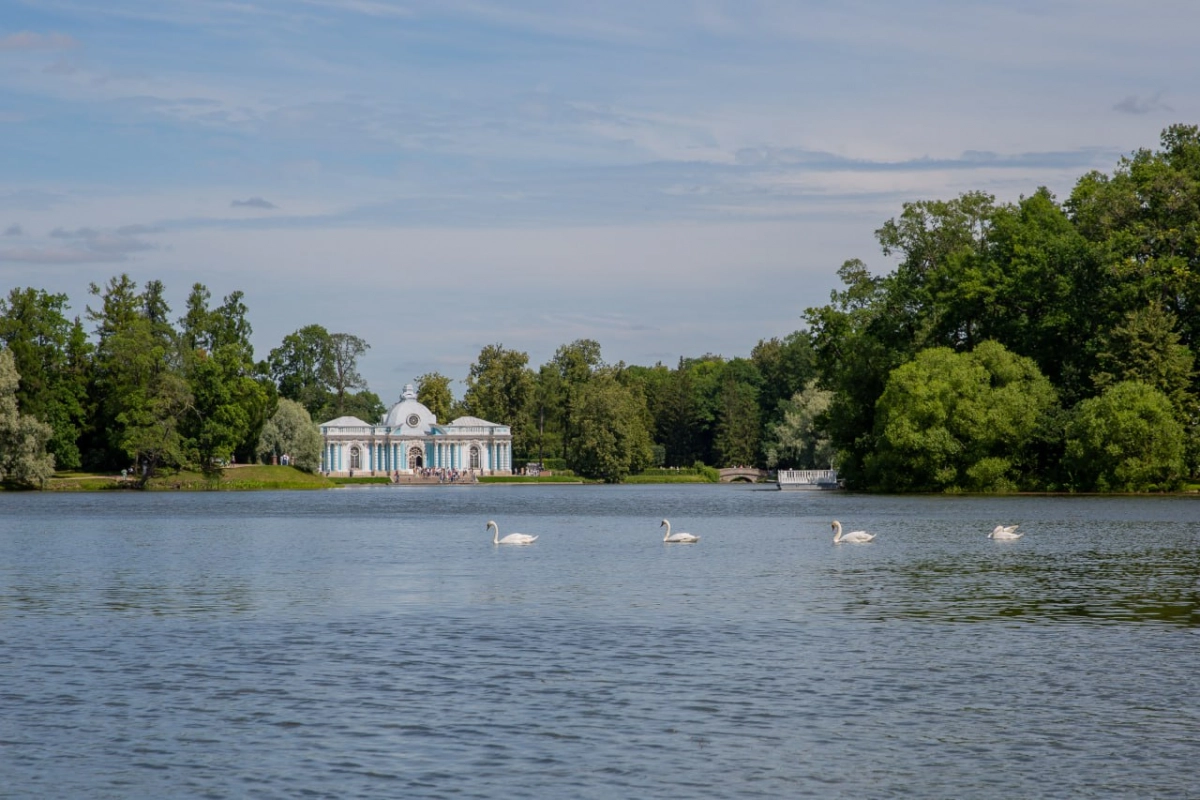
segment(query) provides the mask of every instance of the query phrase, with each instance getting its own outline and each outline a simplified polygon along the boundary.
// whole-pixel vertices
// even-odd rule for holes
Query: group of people
[[[424,479],[437,478],[439,483],[465,482],[477,482],[477,477],[474,470],[459,470],[455,468],[419,468],[415,470],[415,475]],[[393,473],[392,478],[393,483],[398,483],[400,479],[400,473],[398,470]]]

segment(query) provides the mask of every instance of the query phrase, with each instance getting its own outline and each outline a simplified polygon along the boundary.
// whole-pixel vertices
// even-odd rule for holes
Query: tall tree
[[[761,376],[761,387],[759,402],[763,417],[764,429],[779,420],[783,415],[782,404],[787,402],[815,376],[815,357],[809,335],[806,331],[796,331],[781,339],[760,340],[752,350],[750,358]]]
[[[1177,318],[1183,344],[1194,348],[1200,335],[1200,126],[1177,124],[1162,131],[1159,150],[1141,149],[1121,160],[1111,177],[1093,171],[1079,180],[1066,206],[1078,230],[1095,246],[1106,267],[1111,281],[1108,297],[1118,314],[1157,303]]]
[[[428,408],[439,422],[449,422],[453,402],[453,397],[450,386],[450,378],[436,371],[421,375],[416,379],[417,385],[417,400]]]
[[[698,405],[698,396],[695,390],[692,374],[686,367],[685,360],[681,358],[678,367],[671,372],[669,379],[658,396],[654,415],[657,440],[664,448],[664,460],[667,467],[689,466],[703,458],[700,430],[702,412]]]
[[[469,369],[463,401],[469,414],[496,422],[509,425],[512,429],[514,454],[528,455],[533,436],[531,412],[535,385],[534,376],[528,365],[528,355],[523,352],[506,349],[500,344],[484,346],[476,361]]]
[[[101,299],[100,309],[88,308],[88,316],[96,325],[97,342],[91,395],[94,399],[94,429],[97,435],[93,457],[98,466],[113,468],[124,466],[132,458],[142,467],[142,476],[147,477],[160,466],[177,466],[182,463],[184,450],[178,423],[189,413],[192,405],[190,391],[172,363],[175,354],[174,345],[167,342],[160,327],[146,314],[147,298],[138,293],[136,284],[125,274],[111,279],[103,289],[92,283],[90,292]]]
[[[185,374],[192,393],[192,411],[184,427],[193,460],[204,469],[210,469],[239,455],[247,462],[254,457],[261,430],[274,410],[275,393],[268,379],[258,374],[253,358],[253,348],[249,338],[252,333],[242,292],[235,291],[225,297],[221,307],[215,310],[208,309],[209,290],[201,284],[195,284],[188,301],[188,312],[180,322],[183,328],[182,341],[193,344],[194,348],[185,354]]]
[[[22,376],[17,393],[18,404],[25,412],[50,425],[53,431],[49,447],[59,469],[78,469],[82,462],[78,443],[86,418],[87,379],[90,368],[90,346],[80,337],[78,319],[72,324],[64,315],[68,298],[62,294],[49,294],[42,290],[13,288],[7,299],[0,298],[0,340],[12,354],[17,371]]]
[[[54,457],[46,451],[46,447],[52,434],[52,429],[32,416],[20,413],[17,400],[17,392],[20,380],[12,353],[7,349],[0,349],[0,481],[9,481],[23,485],[37,487],[45,483],[54,471]]]
[[[558,390],[552,405],[556,409],[555,420],[561,436],[563,457],[569,461],[573,458],[571,451],[578,424],[577,413],[580,391],[591,379],[596,370],[604,365],[601,354],[601,346],[596,340],[580,339],[569,344],[560,346],[549,363],[556,379],[546,384]]]
[[[718,403],[713,444],[715,463],[722,466],[743,465],[754,465],[758,463],[761,428],[761,412],[759,404],[759,396],[762,379],[753,361],[737,358],[725,363],[718,392]]]
[[[814,378],[806,386],[783,405],[782,418],[771,426],[765,449],[766,465],[770,468],[828,469],[834,466],[835,452],[826,430],[826,418],[834,393],[819,388]]]
[[[1194,372],[1194,356],[1189,348],[1181,344],[1175,316],[1157,303],[1128,312],[1123,321],[1101,338],[1098,369],[1093,377],[1097,387],[1102,389],[1123,381],[1136,381],[1156,388],[1168,397],[1182,418],[1193,417],[1196,403],[1191,391]]]
[[[346,333],[335,333],[330,335],[330,350],[333,382],[332,387],[336,402],[336,410],[339,415],[345,414],[347,407],[347,395],[351,389],[366,389],[366,383],[358,370],[358,359],[371,347],[362,338]]]
[[[329,419],[323,412],[335,410],[333,387],[335,383],[331,336],[325,328],[319,325],[308,325],[284,337],[282,344],[270,352],[267,360],[270,377],[277,383],[279,396],[301,403],[313,418]]]
[[[610,373],[602,372],[579,386],[576,396],[575,419],[576,441],[568,460],[568,467],[583,475],[614,484],[650,465],[653,457],[650,437],[644,423],[646,416],[644,398],[638,393],[622,385]]]

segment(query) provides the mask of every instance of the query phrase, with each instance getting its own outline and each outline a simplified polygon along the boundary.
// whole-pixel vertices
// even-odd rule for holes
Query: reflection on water
[[[1095,550],[1073,551],[1068,554],[1049,554],[1030,549],[1019,555],[989,560],[963,556],[913,561],[896,566],[893,578],[898,589],[886,604],[873,608],[883,619],[891,616],[970,622],[1009,618],[1033,622],[1086,620],[1108,622],[1154,621],[1189,627],[1200,626],[1200,550],[1173,548],[1141,552],[1132,558],[1129,553]]]
[[[1190,797],[1200,778],[1194,743],[1200,717],[1194,694],[1200,586],[1200,507],[1191,498],[881,498],[831,493],[812,496],[735,487],[391,487],[322,493],[77,496],[0,495],[0,765],[5,797],[821,797]],[[494,547],[485,520],[542,536],[529,548]],[[879,534],[871,544],[833,546],[828,525],[833,518]],[[695,547],[663,545],[658,522],[664,517],[702,537]],[[995,543],[985,535],[998,522],[1021,522],[1024,539]]]

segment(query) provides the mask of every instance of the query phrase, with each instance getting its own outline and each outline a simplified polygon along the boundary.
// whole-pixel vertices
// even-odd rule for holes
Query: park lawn
[[[488,483],[555,484],[582,484],[589,481],[574,475],[541,475],[537,476],[521,475],[513,475],[511,476],[479,476],[478,483]]]
[[[671,475],[657,473],[653,474],[639,474],[626,477],[623,482],[629,484],[660,484],[683,483],[712,483],[709,478],[701,474],[677,474]]]
[[[326,489],[335,486],[334,482],[321,475],[301,471],[292,467],[265,465],[248,465],[227,468],[211,475],[188,471],[161,474],[151,479],[144,489],[154,491],[274,490],[283,489]],[[56,473],[46,486],[48,491],[92,491],[138,489],[138,482],[132,477],[122,479],[119,474],[92,473]]]

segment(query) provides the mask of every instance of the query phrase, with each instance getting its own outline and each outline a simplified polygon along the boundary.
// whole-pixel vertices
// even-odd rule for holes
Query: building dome
[[[419,402],[412,385],[406,385],[399,401],[391,407],[385,416],[382,424],[391,428],[400,433],[424,433],[437,423],[435,415],[424,405]]]

